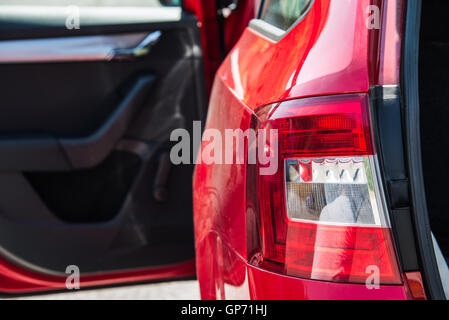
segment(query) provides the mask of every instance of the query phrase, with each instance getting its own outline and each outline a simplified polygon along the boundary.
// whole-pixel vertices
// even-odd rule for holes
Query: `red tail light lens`
[[[401,280],[384,204],[383,194],[376,172],[377,163],[372,145],[368,109],[368,97],[364,94],[347,95],[312,98],[290,101],[257,109],[254,125],[260,130],[276,130],[278,138],[278,169],[274,175],[261,175],[259,170],[263,165],[248,165],[247,198],[247,218],[249,262],[262,268],[281,273],[310,279],[358,283],[364,283],[376,272],[380,284],[400,284]]]

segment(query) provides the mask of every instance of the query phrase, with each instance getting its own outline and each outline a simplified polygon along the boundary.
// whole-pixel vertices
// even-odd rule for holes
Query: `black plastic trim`
[[[81,24],[81,29],[67,29],[65,26],[65,17],[61,25],[28,23],[15,23],[4,21],[0,21],[0,40],[11,40],[59,37],[67,37],[91,35],[102,35],[135,32],[146,32],[149,30],[179,30],[196,27],[198,21],[195,15],[184,11],[179,21],[135,23],[97,24],[99,25],[85,24]]]
[[[0,171],[16,171],[27,170],[31,171],[44,170],[67,170],[71,169],[71,166],[64,154],[56,138],[50,137],[28,137],[14,138],[10,137],[8,138],[0,138]]]
[[[427,290],[428,298],[440,300],[444,300],[445,296],[440,277],[431,235],[430,225],[427,208],[422,167],[421,148],[420,125],[419,82],[419,47],[420,37],[422,0],[408,0],[404,32],[402,69],[401,80],[403,87],[405,133],[406,137],[406,144],[411,196],[413,207],[412,213],[418,248],[419,255],[422,261],[421,270],[425,285]]]
[[[419,265],[410,210],[410,202],[408,188],[409,184],[405,166],[404,155],[404,149],[402,133],[402,121],[400,97],[400,91],[398,86],[377,86],[372,88],[370,93],[371,103],[371,111],[373,118],[373,131],[376,143],[376,148],[380,164],[386,197],[392,228],[402,271],[414,271],[419,270]]]
[[[155,80],[155,76],[148,75],[138,79],[133,87],[115,111],[102,125],[98,130],[91,135],[83,138],[58,139],[67,156],[73,168],[86,168],[95,166],[105,159],[109,153],[113,150],[114,146],[125,133],[130,123],[137,108],[143,104],[144,100],[148,94],[151,87]]]
[[[135,112],[144,102],[155,80],[153,74],[140,77],[115,110],[95,132],[88,136],[80,138],[57,138],[49,136],[41,137],[17,137],[11,136],[0,139],[0,171],[56,171],[77,169],[93,167],[98,164],[108,156],[118,141],[125,133]]]

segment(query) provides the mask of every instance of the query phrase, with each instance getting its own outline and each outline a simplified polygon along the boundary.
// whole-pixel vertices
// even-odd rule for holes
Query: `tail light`
[[[309,279],[357,283],[365,283],[369,276],[376,272],[380,284],[400,284],[401,280],[394,248],[381,185],[378,179],[376,158],[371,137],[368,103],[368,96],[364,94],[351,94],[288,101],[259,108],[253,123],[259,133],[264,132],[265,152],[278,152],[278,170],[272,175],[260,175],[263,164],[248,165],[247,179],[247,230],[249,263],[274,272]],[[270,134],[277,133],[278,147],[270,146]]]

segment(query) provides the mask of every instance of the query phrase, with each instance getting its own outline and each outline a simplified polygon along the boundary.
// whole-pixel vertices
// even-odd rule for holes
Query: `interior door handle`
[[[136,47],[127,49],[113,49],[108,56],[107,60],[112,61],[121,61],[132,60],[146,55],[150,52],[152,47],[158,42],[162,34],[161,31],[154,31],[146,36]]]

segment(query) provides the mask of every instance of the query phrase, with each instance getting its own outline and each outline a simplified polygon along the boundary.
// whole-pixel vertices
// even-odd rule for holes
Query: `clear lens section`
[[[292,219],[296,219],[334,224],[381,225],[373,182],[373,172],[370,163],[370,157],[351,157],[353,158],[315,159],[285,159],[286,199],[287,203],[287,216]]]

